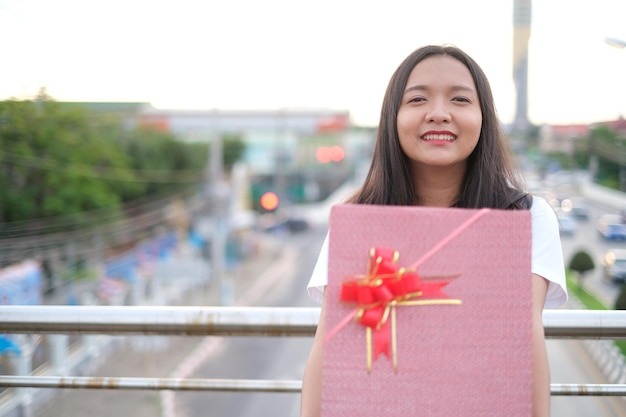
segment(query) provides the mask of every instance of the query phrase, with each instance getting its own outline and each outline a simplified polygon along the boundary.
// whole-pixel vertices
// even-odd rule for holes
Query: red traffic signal
[[[273,192],[266,192],[261,196],[260,200],[260,204],[262,208],[268,211],[270,211],[274,210],[278,207],[279,201],[279,199],[277,195]]]

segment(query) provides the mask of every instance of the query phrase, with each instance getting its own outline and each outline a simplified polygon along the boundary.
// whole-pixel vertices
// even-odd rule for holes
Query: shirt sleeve
[[[545,199],[534,195],[531,209],[532,225],[532,272],[546,279],[549,283],[544,308],[553,308],[560,307],[568,301],[563,255],[557,218],[555,212]]]
[[[314,267],[313,272],[309,281],[307,288],[309,296],[311,299],[321,304],[323,297],[324,289],[328,281],[328,245],[329,235],[327,233],[319,254],[317,261]]]

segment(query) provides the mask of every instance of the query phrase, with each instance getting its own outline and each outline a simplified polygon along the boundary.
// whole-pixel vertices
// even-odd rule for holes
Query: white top
[[[544,198],[534,195],[531,210],[532,232],[532,254],[531,271],[549,281],[549,285],[544,308],[556,308],[566,303],[568,298],[563,257],[557,217],[554,211]],[[328,280],[327,274],[328,264],[328,233],[327,235],[307,287],[310,297],[321,304],[324,289]]]

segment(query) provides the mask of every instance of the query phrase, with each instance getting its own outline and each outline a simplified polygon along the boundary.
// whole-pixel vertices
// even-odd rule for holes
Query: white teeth
[[[451,135],[439,134],[429,134],[422,137],[425,140],[452,141],[455,140],[455,136]]]

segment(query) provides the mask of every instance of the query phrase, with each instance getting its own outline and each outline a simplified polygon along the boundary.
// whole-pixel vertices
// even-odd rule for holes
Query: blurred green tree
[[[615,303],[614,309],[617,310],[626,310],[626,282],[621,285],[620,291],[616,300]]]
[[[189,143],[178,140],[174,134],[148,126],[131,126],[118,113],[89,111],[85,106],[56,102],[42,89],[35,100],[14,100],[0,101],[0,223],[79,214],[104,207],[115,212],[126,202],[196,186],[204,180],[209,153],[208,143]],[[223,155],[225,169],[230,169],[242,156],[246,146],[239,136],[231,135],[224,138]]]
[[[117,207],[120,203],[119,191],[112,187],[107,175],[103,175],[102,170],[115,170],[115,180],[132,187],[135,175],[128,169],[131,163],[121,147],[101,140],[84,111],[78,108],[65,108],[46,95],[45,90],[41,90],[35,101],[24,101],[9,100],[0,103],[0,222],[7,222],[75,213],[103,207]]]
[[[626,139],[613,129],[608,126],[600,125],[590,129],[588,140],[587,153],[596,158],[597,164],[594,180],[599,184],[607,187],[619,190],[626,191],[626,184],[623,178],[619,178],[623,175],[623,168],[626,163]]]
[[[223,138],[223,166],[225,171],[230,171],[235,163],[241,159],[246,149],[245,143],[239,135],[231,134],[225,134]]]
[[[579,285],[582,289],[583,285],[583,280],[586,273],[591,270],[595,269],[595,264],[592,258],[587,251],[579,250],[574,254],[570,260],[568,268],[572,271],[576,272],[578,276],[579,280]]]
[[[130,159],[132,169],[139,174],[139,179],[144,186],[139,190],[129,190],[134,192],[123,196],[126,201],[145,195],[152,195],[178,189],[183,185],[187,185],[191,183],[199,183],[203,178],[203,171],[206,164],[207,156],[206,146],[199,146],[180,141],[171,133],[147,127],[139,127],[125,133],[124,148]]]

